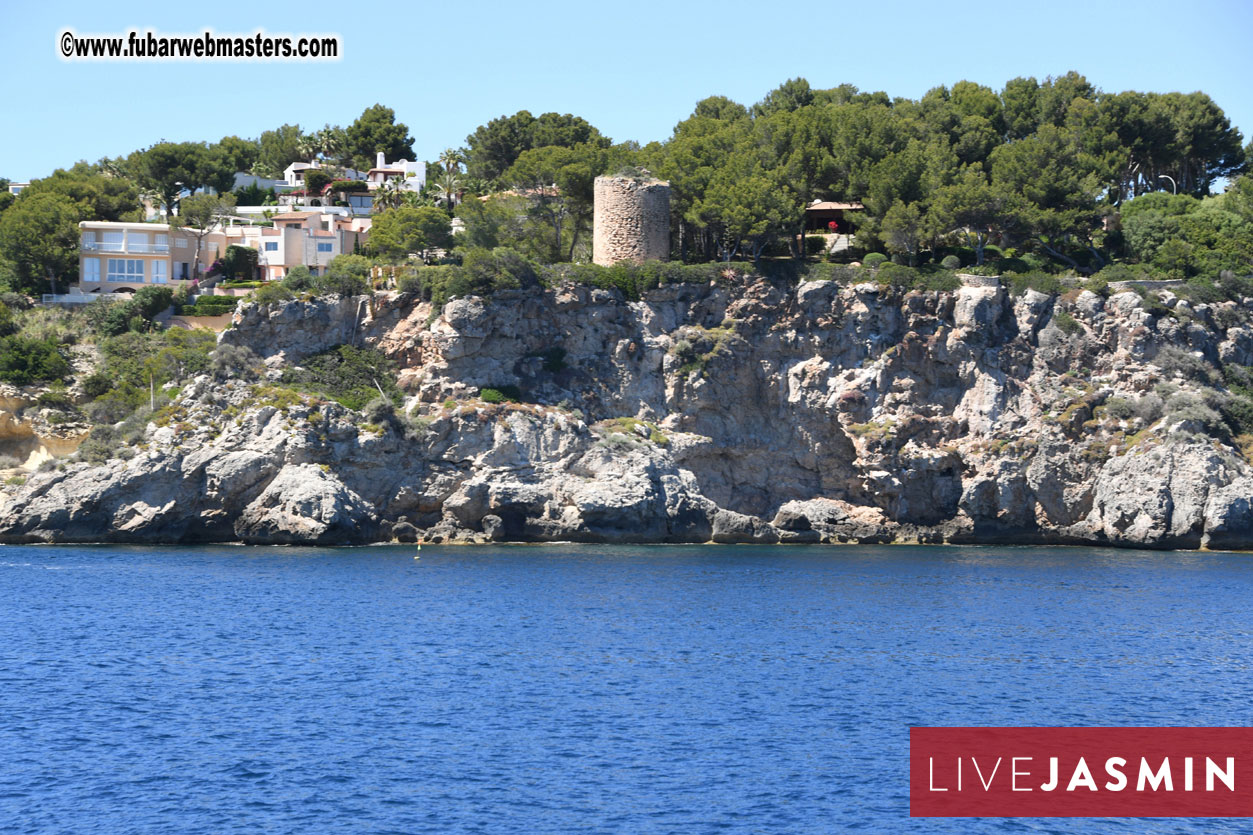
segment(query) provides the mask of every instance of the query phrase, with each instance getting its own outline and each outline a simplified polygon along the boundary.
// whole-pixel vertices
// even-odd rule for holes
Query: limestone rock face
[[[1133,293],[1011,294],[991,280],[972,281],[953,293],[812,281],[793,286],[740,278],[731,271],[717,284],[662,285],[637,302],[585,284],[453,299],[441,311],[397,294],[241,306],[221,341],[249,347],[276,367],[343,343],[375,347],[395,361],[408,396],[402,416],[377,425],[334,403],[303,395],[275,400],[250,383],[199,378],[180,391],[178,423],[149,427],[141,446],[100,466],[70,463],[9,488],[0,516],[3,541],[354,543],[378,541],[797,542],[1053,542],[1169,548],[1253,548],[1253,471],[1232,439],[1204,417],[1219,364],[1253,365],[1253,329],[1240,306],[1196,306],[1168,316]],[[483,388],[517,387],[523,403],[488,403],[479,397]]]
[[[373,508],[332,474],[312,464],[294,464],[283,467],[260,494],[243,509],[234,525],[235,531],[241,541],[251,544],[283,544],[302,543],[325,544],[350,543],[370,541],[373,526]]]

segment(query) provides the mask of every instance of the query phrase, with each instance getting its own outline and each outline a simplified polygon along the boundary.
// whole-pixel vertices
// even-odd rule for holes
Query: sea
[[[14,546],[0,547],[0,833],[462,833],[1243,832],[1247,821],[1214,819],[927,819],[909,817],[909,727],[951,725],[1253,725],[1253,558],[1244,554],[1021,547],[430,545],[345,548]]]

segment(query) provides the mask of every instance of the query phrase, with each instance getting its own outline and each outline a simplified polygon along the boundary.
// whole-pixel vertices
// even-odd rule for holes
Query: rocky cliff
[[[1253,330],[1247,305],[1191,305],[1164,292],[1147,302],[1135,293],[1010,294],[996,283],[948,292],[899,292],[871,284],[806,283],[792,287],[734,278],[720,285],[665,285],[637,302],[581,285],[452,300],[440,312],[402,295],[244,305],[221,342],[251,348],[272,372],[335,344],[371,345],[397,362],[405,410],[374,423],[337,404],[264,382],[199,378],[152,425],[131,457],[35,474],[0,509],[0,538],[9,541],[356,543],[394,539],[649,542],[1045,542],[1193,548],[1246,548],[1253,544],[1253,470],[1217,411],[1225,394],[1220,371],[1253,365]],[[517,402],[487,402],[487,388],[518,392]]]

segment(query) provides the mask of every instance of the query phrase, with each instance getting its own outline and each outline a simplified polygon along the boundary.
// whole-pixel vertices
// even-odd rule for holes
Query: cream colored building
[[[86,221],[80,224],[79,282],[74,292],[87,294],[96,293],[131,292],[148,285],[168,285],[176,287],[196,277],[196,238],[189,231],[155,223]],[[198,275],[204,276],[212,264],[224,252],[226,237],[221,231],[214,231],[205,236],[200,246]]]

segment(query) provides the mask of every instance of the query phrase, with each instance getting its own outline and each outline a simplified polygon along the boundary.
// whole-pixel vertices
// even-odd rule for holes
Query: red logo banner
[[[918,817],[1253,817],[1253,728],[1126,727],[1122,728],[1040,727],[914,727],[910,729],[910,814]]]

